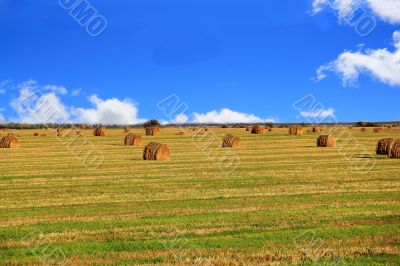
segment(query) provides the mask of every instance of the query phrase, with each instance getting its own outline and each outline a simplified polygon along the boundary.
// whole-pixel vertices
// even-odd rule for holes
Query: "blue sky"
[[[186,0],[155,1],[121,0],[114,1],[96,0],[86,1],[108,22],[104,32],[95,37],[56,1],[0,0],[0,119],[4,121],[39,122],[17,106],[24,89],[35,88],[59,107],[66,119],[76,122],[133,123],[152,118],[169,121],[175,118],[166,116],[156,104],[173,93],[189,106],[188,113],[195,113],[195,120],[204,122],[257,121],[298,122],[310,119],[336,119],[340,121],[357,121],[400,120],[400,114],[393,108],[399,105],[400,95],[400,36],[396,43],[400,20],[400,13],[389,13],[399,4],[376,4],[376,0],[365,0],[362,6],[352,6],[353,9],[362,8],[376,21],[376,28],[367,36],[360,36],[355,27],[346,23],[334,7],[327,5],[325,0],[234,1]],[[301,112],[293,107],[293,103],[311,93],[321,105],[320,109]],[[318,69],[324,70],[316,82]]]

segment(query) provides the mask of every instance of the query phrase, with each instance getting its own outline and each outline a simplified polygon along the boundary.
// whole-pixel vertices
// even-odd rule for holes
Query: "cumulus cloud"
[[[300,115],[305,118],[320,119],[333,118],[335,117],[334,110],[333,108],[330,108],[326,109],[322,109],[310,111],[302,111],[301,110]]]
[[[180,114],[176,116],[174,120],[171,121],[171,123],[176,124],[183,124],[189,122],[189,117],[187,115],[183,114]]]
[[[400,23],[400,1],[396,0],[314,0],[312,6],[312,13],[315,14],[320,12],[326,8],[331,8],[337,11],[339,19],[343,19],[344,17],[351,18],[355,11],[360,8],[365,8],[372,11],[374,15],[378,17],[384,21],[395,24],[396,23]]]
[[[271,119],[263,119],[252,114],[242,113],[225,108],[220,110],[215,110],[205,113],[194,113],[189,117],[184,114],[180,114],[174,119],[173,123],[184,123],[188,122],[193,123],[214,123],[218,124],[229,123],[251,123],[272,122],[275,120]]]
[[[400,85],[400,31],[396,31],[393,35],[394,51],[391,51],[385,48],[374,50],[370,49],[365,51],[366,52],[360,51],[356,52],[346,51],[340,55],[339,55],[337,59],[327,64],[320,67],[317,71],[317,75],[316,80],[318,81],[324,79],[327,75],[326,73],[331,71],[338,74],[341,78],[345,86],[350,84],[350,85],[357,81],[358,78],[361,73],[367,73],[384,83],[394,86]]]
[[[143,122],[144,120],[138,118],[138,108],[130,99],[121,100],[114,98],[104,100],[95,95],[89,96],[89,102],[94,106],[90,108],[75,107],[66,105],[62,100],[62,96],[66,95],[68,91],[65,87],[53,85],[41,85],[37,82],[33,80],[30,80],[19,83],[14,87],[19,90],[19,96],[11,100],[10,104],[12,108],[17,114],[16,118],[10,119],[14,122],[27,123],[65,123],[72,122],[76,123],[103,124],[134,124]],[[71,93],[79,94],[80,89]],[[1,115],[0,119],[6,120]]]
[[[143,122],[144,120],[138,118],[138,109],[136,105],[129,99],[121,100],[114,98],[104,100],[100,98],[96,95],[92,95],[89,99],[94,108],[73,108],[72,113],[76,120],[82,123],[95,124],[99,123],[102,124],[135,124]]]
[[[60,99],[55,92],[44,93],[44,94],[38,91],[34,91],[28,84],[28,87],[20,89],[19,97],[11,101],[11,106],[18,115],[17,122],[24,123],[62,123],[67,122],[69,118],[69,114],[66,108]]]

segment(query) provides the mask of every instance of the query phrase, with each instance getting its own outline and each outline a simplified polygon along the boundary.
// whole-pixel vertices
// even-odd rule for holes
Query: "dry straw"
[[[395,139],[397,140],[394,140],[391,146],[389,151],[388,152],[388,157],[391,158],[400,158],[400,139]]]
[[[240,146],[240,138],[235,136],[231,134],[228,134],[223,138],[222,143],[222,147],[225,148],[239,148]]]
[[[130,146],[137,146],[142,145],[142,138],[141,136],[137,134],[130,133],[126,135],[124,140],[124,144]]]
[[[63,135],[63,128],[57,128],[56,132],[57,130],[57,135],[58,137],[62,137]]]
[[[255,134],[264,134],[266,130],[265,126],[264,126],[257,125],[252,128],[252,132],[250,133]]]
[[[0,148],[18,148],[20,147],[20,143],[15,134],[9,133],[7,136],[0,139]]]
[[[171,159],[170,158],[170,152],[169,147],[165,144],[163,144],[155,142],[151,142],[145,146],[143,153],[143,159],[146,160],[157,160],[162,161]]]
[[[100,136],[102,137],[107,136],[107,129],[104,127],[99,127],[95,128],[93,133],[95,137],[96,136]]]
[[[288,131],[290,135],[300,135],[304,134],[304,129],[300,126],[290,126],[289,129],[289,131]]]
[[[382,155],[388,155],[388,153],[391,148],[393,143],[394,143],[394,139],[392,138],[384,138],[380,140],[379,140],[376,147],[376,153]]]
[[[147,136],[153,136],[160,135],[160,128],[158,127],[152,126],[154,127],[146,127],[145,130]]]
[[[317,127],[313,127],[312,132],[315,133],[320,133],[321,131],[321,129]]]
[[[322,135],[318,137],[317,142],[317,146],[320,147],[336,147],[336,138],[334,136],[330,135]]]

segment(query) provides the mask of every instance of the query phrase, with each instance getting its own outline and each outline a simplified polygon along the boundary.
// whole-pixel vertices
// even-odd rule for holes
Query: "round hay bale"
[[[207,128],[205,128],[206,133],[208,131],[210,130]]]
[[[83,136],[83,133],[80,131],[76,131],[76,135],[79,136]]]
[[[148,136],[153,136],[160,135],[160,128],[158,127],[146,127],[145,129],[147,137]]]
[[[144,147],[143,155],[143,159],[146,160],[157,160],[162,161],[171,159],[170,158],[170,152],[169,147],[165,144],[163,144],[155,142],[151,142]]]
[[[300,135],[304,134],[304,129],[300,126],[290,126],[289,129],[289,131],[288,131],[290,135]]]
[[[379,140],[376,147],[376,154],[384,155],[388,155],[388,153],[394,141],[394,139],[392,138],[386,138]]]
[[[318,137],[317,142],[317,146],[320,147],[336,147],[336,138],[334,136],[330,135],[322,135]]]
[[[374,128],[373,132],[376,133],[382,133],[383,132],[383,128]]]
[[[14,134],[11,133],[6,136],[0,139],[0,148],[18,148],[20,147],[20,143],[15,134]]]
[[[33,136],[39,136],[39,133],[34,133]]]
[[[246,131],[252,131],[252,127],[248,126],[246,129]]]
[[[129,127],[125,127],[124,129],[124,133],[130,133],[130,128]]]
[[[400,139],[395,139],[397,140],[394,140],[391,146],[389,151],[388,152],[388,157],[391,158],[400,158]]]
[[[367,132],[369,130],[366,128],[361,128],[361,132]]]
[[[182,131],[180,131],[180,132],[175,135],[177,135],[182,136],[180,135],[184,135],[186,134]]]
[[[252,128],[252,132],[250,133],[255,134],[265,134],[266,129],[265,126],[257,125]]]
[[[63,128],[58,128],[56,129],[57,135],[58,137],[62,137],[63,135]]]
[[[126,135],[124,140],[124,144],[130,146],[137,146],[142,145],[142,138],[141,136],[137,134],[130,133]]]
[[[39,135],[41,136],[39,137],[46,137],[48,135],[43,133]]]
[[[313,127],[312,130],[313,133],[320,133],[321,132],[320,128],[316,127]]]
[[[107,136],[107,129],[104,127],[97,127],[99,128],[95,128],[93,133],[95,137],[96,136],[100,136],[102,137]]]
[[[390,125],[388,125],[387,128],[390,129],[393,127]]]
[[[269,132],[272,132],[273,130],[270,126],[268,129]]]
[[[239,148],[240,146],[240,138],[235,136],[231,134],[228,134],[223,138],[222,143],[222,147],[225,148]]]

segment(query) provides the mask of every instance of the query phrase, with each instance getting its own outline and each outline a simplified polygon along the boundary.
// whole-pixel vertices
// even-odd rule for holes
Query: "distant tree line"
[[[157,119],[153,119],[141,124],[129,125],[120,125],[112,124],[114,125],[94,124],[84,124],[80,123],[62,124],[55,123],[41,124],[13,123],[0,123],[0,129],[36,129],[59,128],[66,128],[93,129],[101,126],[105,126],[109,128],[120,128],[129,127],[133,128],[148,127],[162,127],[161,123]],[[211,127],[234,128],[244,128],[250,125],[263,125],[272,128],[276,127],[280,128],[284,128],[288,127],[292,125],[300,125],[304,127],[315,125],[311,123],[237,123],[227,124],[207,123],[203,124],[189,123],[187,124],[169,124],[163,126],[174,127]],[[352,126],[361,127],[378,127],[386,125],[396,125],[400,126],[400,121],[395,122],[391,121],[383,122],[369,122],[361,121],[354,123],[340,123],[340,125]],[[323,123],[319,125],[330,126],[334,126],[338,124],[333,123]]]

